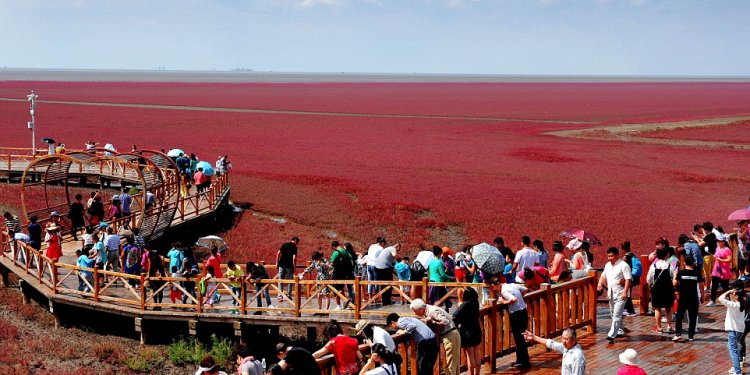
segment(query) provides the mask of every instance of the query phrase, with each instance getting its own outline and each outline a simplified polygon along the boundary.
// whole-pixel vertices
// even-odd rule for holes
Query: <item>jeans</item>
[[[439,347],[435,339],[426,339],[417,344],[416,354],[417,356],[417,369],[418,367],[417,375],[432,375],[437,358],[438,357]]]
[[[732,331],[728,331],[728,347],[729,353],[733,366],[735,374],[741,374],[740,361],[740,350],[739,341],[742,335],[742,332]]]
[[[89,284],[93,284],[92,275],[86,275],[85,278],[83,276],[79,276],[79,284],[77,290],[81,292],[85,292],[89,289],[88,285],[83,281],[85,280],[89,282]]]
[[[294,268],[280,267],[278,267],[279,275],[279,279],[293,279],[294,277]],[[289,298],[293,298],[292,297],[293,284],[288,284],[288,290],[287,294]],[[279,284],[279,289],[283,291],[283,284]]]
[[[699,305],[699,300],[691,301],[683,301],[683,299],[679,300],[676,315],[676,335],[679,336],[682,334],[682,322],[685,312],[687,312],[689,321],[688,330],[688,336],[691,340],[694,336],[697,322],[697,317]]]
[[[367,268],[367,278],[369,281],[373,281],[377,280],[376,273],[376,268],[373,266],[368,265]],[[370,294],[374,294],[379,292],[379,286],[375,285],[368,285],[368,293]]]
[[[610,297],[609,302],[611,317],[611,321],[612,321],[610,330],[608,333],[607,337],[611,338],[615,338],[620,331],[624,329],[623,326],[622,316],[625,304],[625,300],[618,297]]]
[[[512,333],[516,346],[516,363],[525,366],[530,366],[530,361],[528,351],[528,345],[522,334],[528,329],[528,313],[526,309],[523,310],[517,311],[510,314],[510,324]]]
[[[237,296],[237,298],[241,300],[241,287],[237,287],[231,286],[232,295],[233,294]],[[233,306],[237,306],[240,304],[233,296],[232,300],[232,304]]]
[[[268,288],[267,287],[264,291],[265,298],[266,300],[267,306],[268,306],[272,305],[270,295]],[[259,294],[256,299],[257,299],[257,307],[262,307],[262,302],[261,295]],[[263,287],[264,286],[256,282],[255,287],[257,292],[259,292]]]

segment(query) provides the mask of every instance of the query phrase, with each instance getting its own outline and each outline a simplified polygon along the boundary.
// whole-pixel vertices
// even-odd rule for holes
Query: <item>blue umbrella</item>
[[[204,161],[201,161],[196,164],[196,170],[201,167],[203,170],[203,174],[206,176],[211,176],[215,174],[215,171],[212,165],[208,162]]]
[[[167,156],[176,158],[185,153],[184,152],[184,151],[180,149],[171,149],[167,152]]]

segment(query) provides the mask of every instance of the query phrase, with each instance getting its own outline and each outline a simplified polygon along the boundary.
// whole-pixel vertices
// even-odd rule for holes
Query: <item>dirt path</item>
[[[750,150],[750,144],[736,144],[724,142],[681,139],[650,138],[641,136],[646,133],[657,131],[704,127],[731,125],[750,120],[750,116],[737,116],[720,118],[664,123],[652,123],[626,124],[549,132],[543,134],[547,134],[560,137],[586,139],[609,140],[616,140],[626,142],[633,142],[674,146],[720,148]]]

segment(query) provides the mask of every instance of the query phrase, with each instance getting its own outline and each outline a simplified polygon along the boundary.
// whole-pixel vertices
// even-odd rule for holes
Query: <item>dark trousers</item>
[[[512,333],[516,346],[516,363],[520,365],[530,365],[528,350],[528,345],[522,334],[528,329],[528,314],[526,309],[517,311],[510,314],[510,324]]]
[[[711,301],[715,302],[717,297],[717,292],[720,285],[722,289],[722,291],[726,291],[729,290],[729,280],[727,280],[721,279],[715,276],[711,276]]]
[[[689,301],[683,301],[683,299],[679,299],[676,315],[676,335],[679,336],[682,334],[682,323],[684,316],[685,312],[687,312],[689,321],[688,332],[688,336],[691,340],[694,336],[696,327],[699,304],[699,300]]]
[[[632,295],[632,291],[633,287],[632,284],[630,288],[629,287],[629,292],[628,297],[625,304],[625,311],[634,316],[635,312],[635,311],[631,295]]]
[[[416,354],[417,356],[417,368],[418,370],[417,375],[432,375],[438,355],[439,347],[435,339],[427,339],[417,344]]]
[[[392,268],[381,269],[375,268],[376,280],[381,281],[388,281],[393,280],[393,273]],[[383,306],[389,305],[392,303],[391,299],[392,293],[392,289],[388,288],[382,293],[381,297]]]

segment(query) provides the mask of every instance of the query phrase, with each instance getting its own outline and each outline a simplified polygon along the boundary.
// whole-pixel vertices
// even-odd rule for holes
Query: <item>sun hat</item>
[[[720,234],[716,236],[716,240],[718,241],[722,241],[726,242],[727,240],[727,236],[723,234]]]
[[[574,238],[567,244],[567,248],[571,250],[575,250],[579,249],[582,245],[583,244],[578,238]]]
[[[630,348],[627,348],[623,353],[619,354],[619,359],[621,363],[628,365],[635,365],[639,362],[638,358],[637,353],[634,349]]]
[[[355,331],[357,335],[360,335],[367,326],[372,324],[372,322],[368,320],[364,319],[360,319],[356,324],[354,328]]]
[[[46,228],[47,231],[54,231],[59,229],[59,227],[54,223],[50,223]]]
[[[453,251],[447,246],[442,248],[443,254],[452,255],[453,255]]]

